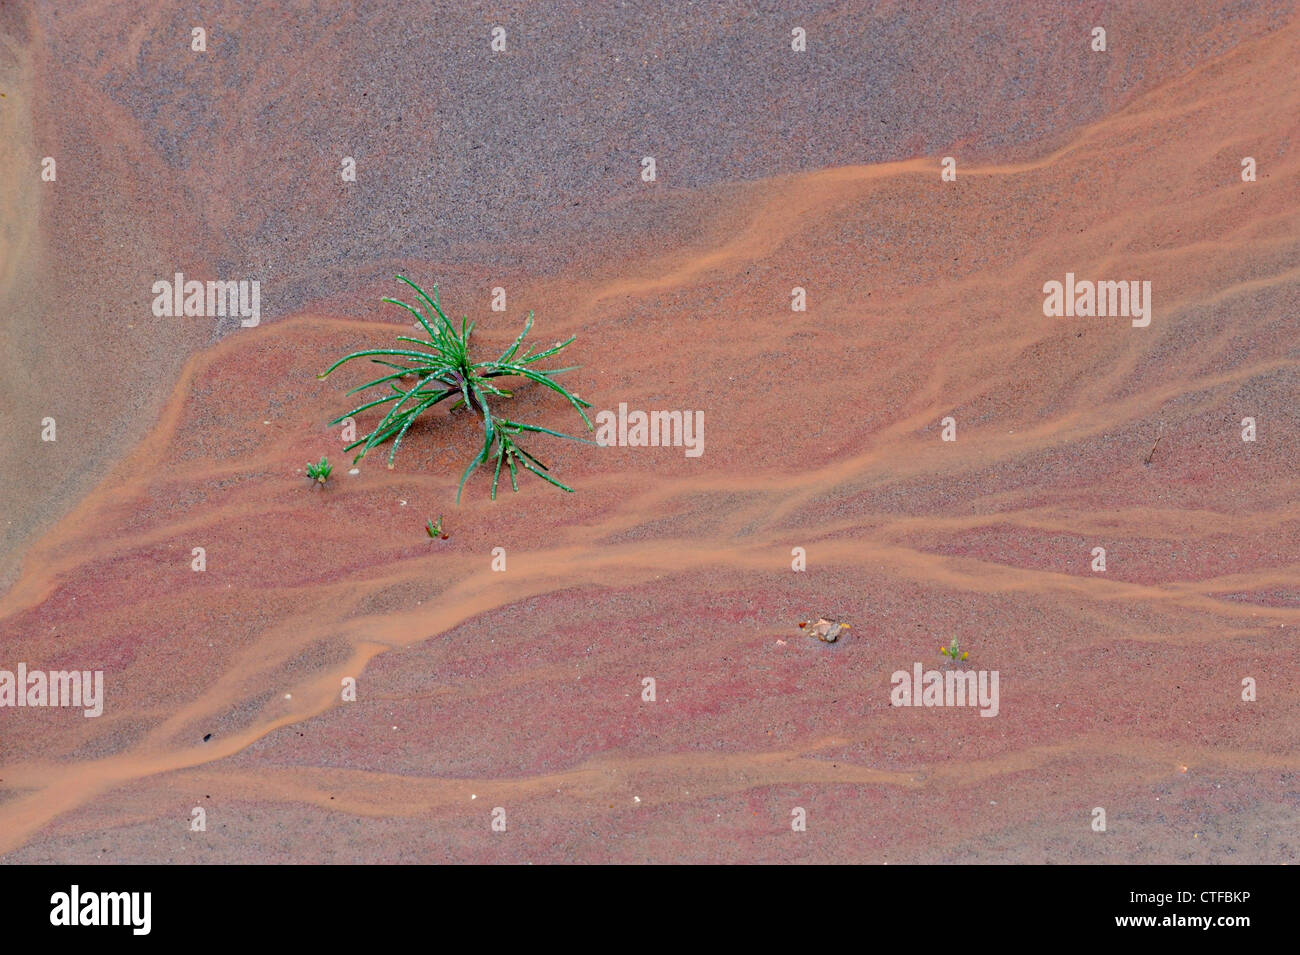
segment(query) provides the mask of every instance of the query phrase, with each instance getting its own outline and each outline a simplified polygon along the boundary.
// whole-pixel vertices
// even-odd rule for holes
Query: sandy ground
[[[189,52],[190,12],[0,7],[0,146],[5,166],[33,171],[0,184],[4,514],[0,668],[103,669],[105,713],[0,708],[0,852],[5,862],[465,861],[1296,862],[1300,714],[1295,653],[1299,617],[1300,159],[1300,22],[1291,6],[1166,3],[1108,6],[1109,53],[1086,49],[1096,11],[976,3],[949,17],[913,4],[827,5],[808,13],[809,54],[788,53],[789,17],[774,6],[480,10],[420,18],[229,4],[209,14],[209,53]],[[339,355],[407,333],[401,312],[379,305],[397,270],[442,287],[453,314],[471,314],[485,355],[506,346],[531,308],[538,342],[578,335],[569,384],[600,408],[704,410],[706,453],[535,442],[530,446],[578,491],[569,496],[530,479],[492,503],[481,475],[453,502],[477,434],[466,418],[439,413],[409,435],[391,471],[376,451],[352,477],[332,420],[365,369],[313,377]],[[954,638],[1001,681],[1000,712],[890,706],[890,679]],[[152,316],[150,284],[179,270],[194,278],[260,278],[264,322]],[[1152,281],[1154,320],[1043,317],[1041,285],[1065,275]],[[519,389],[518,417],[567,430],[578,420],[547,391]],[[820,613],[852,620],[850,636],[832,647],[806,637],[795,624]],[[300,471],[325,453],[338,465],[329,489],[315,493]],[[490,58],[486,35],[497,21],[510,27],[510,53]],[[422,525],[441,513],[451,539],[431,543]],[[358,183],[339,182],[339,156],[358,156]],[[660,181],[639,181],[640,156],[659,157]],[[510,290],[505,316],[486,307],[494,285]],[[58,157],[57,183],[39,181],[43,155]],[[943,155],[958,157],[958,182],[940,182]],[[793,285],[808,288],[808,311],[789,310]],[[58,419],[58,442],[39,441],[44,416]],[[1259,181],[1240,181],[1244,155],[1257,158]],[[1089,570],[1093,547],[1107,548],[1106,573]],[[357,702],[340,701],[343,678],[357,679]],[[193,808],[206,809],[207,832],[189,831]]]

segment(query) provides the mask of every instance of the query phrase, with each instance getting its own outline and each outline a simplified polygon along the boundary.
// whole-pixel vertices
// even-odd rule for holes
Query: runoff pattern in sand
[[[578,336],[571,386],[601,407],[703,409],[708,449],[697,459],[673,449],[545,444],[543,458],[579,490],[568,496],[533,481],[491,503],[480,479],[454,508],[455,482],[476,441],[462,419],[442,413],[410,435],[393,471],[376,454],[317,494],[299,471],[323,452],[344,461],[332,419],[348,382],[313,376],[347,349],[386,342],[405,325],[373,304],[361,312],[318,307],[225,335],[185,357],[145,435],[29,547],[0,606],[5,661],[106,671],[105,714],[27,708],[0,712],[0,850],[7,861],[1293,861],[1300,742],[1294,658],[1300,540],[1296,489],[1300,195],[1296,192],[1300,29],[1294,20],[1172,77],[1037,154],[959,162],[956,182],[941,181],[939,155],[830,168],[683,190],[663,200],[680,215],[710,210],[694,230],[634,260],[589,249],[575,266],[512,283],[511,300],[534,308],[543,339]],[[890,676],[956,638],[1001,679],[1000,713],[890,706]],[[1042,287],[1066,274],[1150,280],[1153,320],[1044,316]],[[851,619],[853,636],[826,646],[798,632],[810,611]],[[485,349],[508,344],[517,330],[514,311],[479,322]],[[524,421],[562,416],[544,393],[519,391]],[[474,288],[446,286],[455,313],[485,311]],[[452,537],[431,543],[422,523],[442,512]],[[410,260],[408,274],[437,275],[440,262]],[[807,289],[807,311],[789,309],[794,285]],[[1239,177],[1245,155],[1258,160],[1257,182]],[[1090,569],[1096,546],[1107,552],[1105,573]]]

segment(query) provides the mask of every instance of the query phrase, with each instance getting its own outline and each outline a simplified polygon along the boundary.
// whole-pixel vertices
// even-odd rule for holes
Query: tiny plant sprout
[[[442,514],[436,522],[429,520],[426,525],[426,532],[431,539],[448,539],[449,535],[444,531]]]
[[[499,414],[493,408],[514,395],[493,383],[500,378],[516,378],[539,384],[563,397],[579,414],[589,431],[595,430],[584,409],[592,406],[557,382],[553,377],[574,368],[540,369],[536,363],[556,354],[574,341],[572,337],[536,353],[523,343],[534,321],[530,312],[518,337],[495,359],[474,362],[470,356],[470,339],[476,324],[463,318],[458,328],[442,309],[436,284],[431,296],[411,280],[399,275],[398,279],[415,291],[419,308],[390,297],[382,301],[403,308],[414,317],[428,338],[397,336],[406,346],[357,351],[336,361],[317,378],[323,378],[349,360],[366,357],[392,371],[352,389],[349,394],[375,388],[381,396],[364,402],[334,421],[334,425],[371,408],[387,406],[382,417],[369,434],[348,445],[347,450],[359,447],[354,463],[374,447],[392,439],[387,463],[390,468],[405,435],[421,414],[446,399],[454,399],[450,410],[466,409],[482,420],[483,444],[462,475],[457,492],[457,502],[470,475],[478,466],[495,462],[490,494],[494,500],[503,465],[507,465],[513,490],[517,491],[518,468],[523,468],[564,491],[573,490],[547,473],[548,467],[518,444],[517,439],[521,434],[543,434],[580,441],[584,440],[536,425],[514,421]],[[413,376],[414,384],[405,384]]]
[[[314,480],[318,485],[323,487],[327,481],[333,469],[333,467],[328,463],[327,458],[323,456],[318,464],[308,464],[306,469],[308,477]]]
[[[941,646],[939,649],[940,654],[949,658],[951,662],[958,662],[966,660],[969,654],[968,651],[962,651],[959,646],[958,640],[954,637],[950,645],[946,648]]]

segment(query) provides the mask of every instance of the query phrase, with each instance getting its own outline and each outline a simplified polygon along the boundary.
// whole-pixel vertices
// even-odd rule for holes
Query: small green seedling
[[[309,463],[307,466],[307,476],[323,488],[334,468],[328,462],[326,457],[323,456],[318,464],[314,464]]]
[[[431,539],[448,539],[449,535],[443,530],[443,519],[441,514],[436,523],[431,520],[427,522],[426,528],[426,532]]]
[[[441,307],[437,285],[433,286],[432,297],[411,280],[399,275],[398,279],[414,290],[419,307],[388,297],[382,301],[408,310],[428,337],[397,336],[406,346],[363,350],[348,355],[333,363],[319,378],[323,378],[348,361],[364,357],[393,371],[350,390],[349,395],[375,387],[382,396],[365,402],[334,420],[333,425],[374,407],[390,406],[370,433],[348,445],[346,450],[360,447],[354,463],[374,447],[391,440],[388,463],[389,468],[407,432],[420,415],[445,399],[453,399],[451,410],[466,408],[482,418],[483,444],[464,472],[457,490],[457,503],[470,474],[481,465],[494,465],[490,496],[495,497],[503,465],[508,466],[512,488],[518,490],[517,477],[520,466],[565,492],[573,490],[547,473],[548,467],[518,444],[520,434],[540,434],[585,441],[541,426],[514,421],[500,415],[489,405],[511,398],[513,393],[493,383],[498,379],[521,379],[538,384],[562,396],[578,413],[589,431],[595,430],[584,409],[592,406],[553,378],[574,368],[539,368],[536,363],[559,353],[575,340],[571,337],[535,353],[524,341],[534,322],[530,312],[518,337],[495,359],[475,362],[470,355],[470,339],[476,324],[463,318],[458,329]],[[413,385],[406,384],[412,375],[416,379]]]
[[[959,646],[958,640],[954,637],[949,647],[939,647],[940,654],[949,658],[954,663],[966,660],[969,654],[968,651],[962,651]]]

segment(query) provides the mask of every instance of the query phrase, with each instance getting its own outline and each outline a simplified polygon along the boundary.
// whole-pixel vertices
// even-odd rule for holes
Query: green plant
[[[333,467],[328,463],[327,458],[323,456],[318,464],[314,464],[309,463],[307,466],[307,476],[315,481],[320,485],[324,485],[332,473]]]
[[[513,490],[518,491],[517,466],[521,466],[564,491],[574,490],[546,473],[548,467],[520,446],[516,439],[523,432],[540,433],[573,440],[584,440],[536,425],[514,421],[493,412],[487,399],[509,399],[513,394],[490,383],[496,378],[517,377],[536,382],[562,395],[580,414],[589,431],[595,430],[584,409],[592,406],[553,380],[554,376],[575,368],[539,369],[534,363],[554,355],[573,342],[574,337],[533,355],[531,344],[519,351],[534,321],[531,311],[517,339],[495,360],[472,362],[468,349],[475,324],[463,318],[458,329],[441,308],[436,284],[431,297],[412,280],[397,276],[417,293],[420,309],[390,297],[382,300],[410,311],[427,333],[428,340],[399,335],[397,340],[421,347],[371,349],[348,354],[316,377],[324,378],[347,361],[363,357],[396,370],[350,390],[349,395],[374,387],[386,388],[384,396],[364,403],[333,421],[334,425],[369,408],[389,405],[385,415],[369,434],[347,446],[346,451],[361,446],[354,463],[375,446],[392,439],[388,462],[390,469],[404,436],[420,414],[447,398],[457,397],[452,409],[466,407],[482,417],[484,445],[463,473],[457,492],[457,503],[469,475],[478,467],[495,458],[491,495],[494,500],[503,463],[508,466]],[[415,376],[415,385],[401,388],[395,382]]]
[[[426,525],[426,532],[430,538],[448,539],[449,535],[443,529],[442,517],[441,514],[436,523],[429,519]]]
[[[941,646],[939,652],[943,655],[950,658],[950,661],[955,663],[966,660],[969,654],[966,650],[961,652],[957,638],[953,638],[949,647],[946,648]]]

